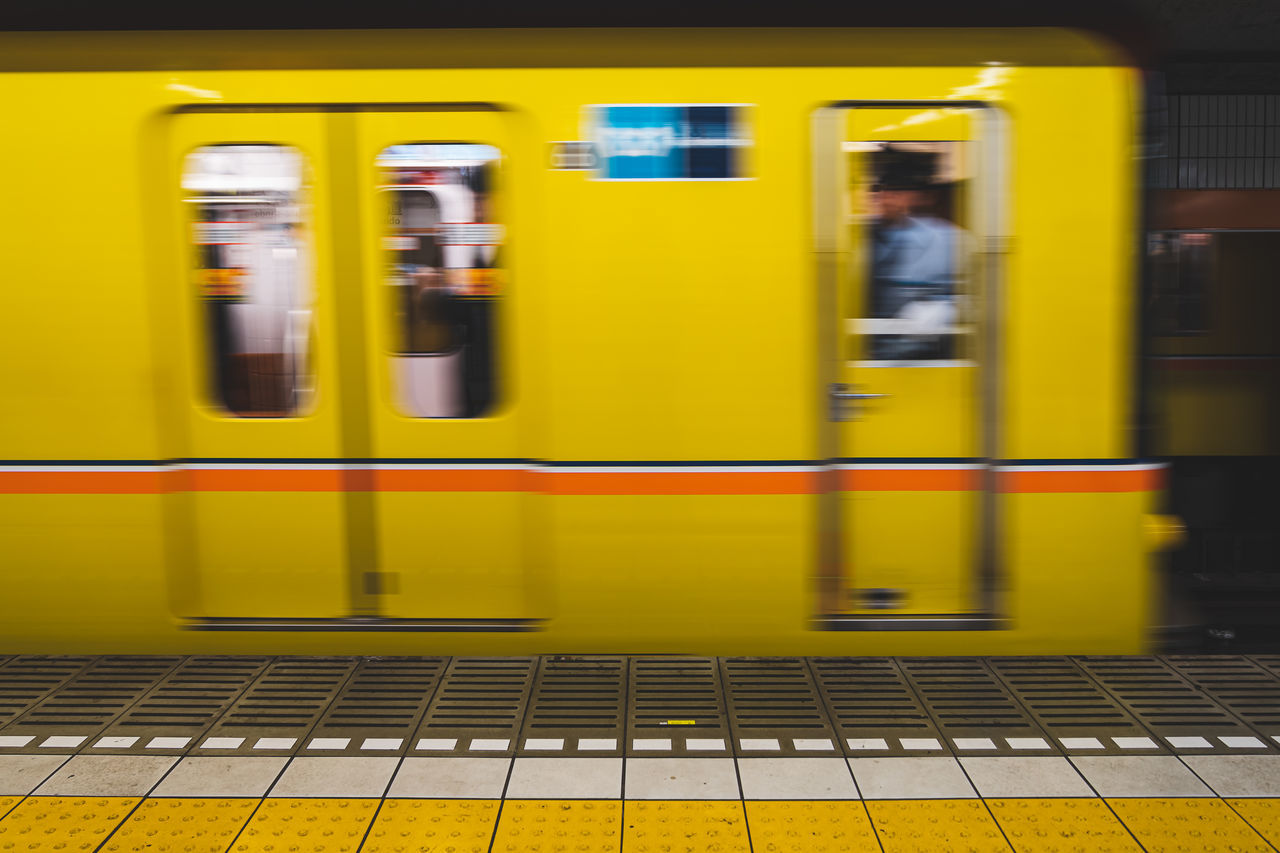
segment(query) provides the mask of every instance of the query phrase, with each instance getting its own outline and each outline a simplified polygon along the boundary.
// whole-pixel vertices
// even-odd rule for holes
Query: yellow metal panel
[[[268,798],[263,802],[236,842],[235,853],[272,853],[283,849],[301,853],[356,853],[381,802],[374,799],[284,799]]]
[[[105,797],[80,798],[31,796],[25,799],[0,821],[0,849],[21,850],[31,853],[51,853],[56,850],[71,853],[92,853],[127,816],[139,798]]]
[[[400,853],[409,849],[427,853],[486,853],[490,848],[499,809],[498,801],[482,800],[434,800],[386,799],[362,848],[362,853]]]
[[[623,847],[633,853],[749,853],[750,848],[742,802],[684,801],[628,801],[626,807]]]
[[[505,801],[491,850],[497,853],[519,853],[526,850],[532,853],[557,853],[562,850],[577,853],[609,853],[619,851],[622,843],[623,803],[616,801],[569,801],[546,800],[542,801]]]
[[[152,798],[144,801],[101,848],[106,853],[199,853],[224,853],[261,802],[256,799],[187,799]]]
[[[1151,853],[1165,851],[1272,851],[1272,847],[1222,800],[1207,798],[1166,799],[1146,798],[1119,798],[1106,801],[1142,846]]]
[[[817,801],[771,802],[750,801],[745,803],[746,814],[752,849],[774,853],[834,853],[838,851],[880,851],[880,847],[865,808],[861,802],[825,802]]]
[[[984,803],[977,800],[917,800],[913,801],[870,801],[866,803],[872,822],[885,853],[906,853],[910,851],[964,851],[971,853],[990,851],[1009,851],[1010,847]]]
[[[1225,800],[1250,826],[1274,846],[1280,845],[1280,799],[1252,798],[1233,799]]]
[[[1009,842],[1018,853],[1113,853],[1143,850],[1100,799],[995,799],[986,803]]]

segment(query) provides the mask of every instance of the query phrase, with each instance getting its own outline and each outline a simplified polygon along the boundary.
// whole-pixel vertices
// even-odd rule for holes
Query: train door
[[[822,270],[826,454],[835,470],[825,502],[821,607],[835,627],[971,628],[984,626],[995,611],[994,494],[994,339],[991,333],[996,294],[987,254],[999,201],[993,157],[998,139],[994,112],[979,105],[858,102],[822,111],[816,120],[815,155],[820,264]]]

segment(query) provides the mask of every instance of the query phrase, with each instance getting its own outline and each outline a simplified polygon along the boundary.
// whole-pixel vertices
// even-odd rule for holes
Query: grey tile
[[[1280,755],[1250,755],[1246,756],[1212,755],[1195,756],[1183,755],[1182,760],[1221,797],[1280,796]]]
[[[136,756],[78,755],[71,758],[46,782],[35,791],[35,795],[72,796],[135,796],[147,794],[179,758],[175,756]]]
[[[858,799],[858,792],[847,763],[841,758],[745,758],[737,759],[744,799],[757,800],[779,799],[790,800],[825,800]]]
[[[863,799],[949,799],[974,798],[976,794],[954,757],[888,757],[847,759]]]
[[[288,761],[286,757],[227,756],[223,757],[188,757],[181,760],[155,790],[151,796],[168,797],[261,797],[266,793]]]
[[[0,795],[27,795],[56,770],[70,757],[66,755],[0,755]]]
[[[628,758],[626,765],[626,799],[712,800],[740,799],[737,775],[732,758],[675,758]]]
[[[1079,772],[1083,775],[1100,797],[1209,797],[1214,795],[1176,756],[1078,756],[1071,759]]]
[[[621,795],[623,758],[525,758],[515,758],[506,794],[507,798],[524,799],[570,798],[614,799]]]
[[[982,797],[1093,797],[1094,792],[1066,758],[1055,756],[1040,757],[967,757],[958,759]]]
[[[507,758],[455,757],[409,757],[404,760],[394,779],[388,796],[408,798],[457,798],[498,799],[502,797],[512,759]]]
[[[397,757],[294,757],[268,796],[275,797],[381,797],[399,761]]]

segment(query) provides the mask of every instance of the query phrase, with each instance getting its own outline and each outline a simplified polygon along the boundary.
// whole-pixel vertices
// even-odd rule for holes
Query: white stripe
[[[225,463],[183,463],[172,466],[174,470],[308,470],[357,470],[364,469],[370,466],[357,463],[289,463],[229,462]]]
[[[361,750],[398,750],[403,743],[403,739],[397,738],[365,738],[360,747]]]
[[[473,751],[503,751],[507,749],[510,743],[508,739],[473,739],[470,743],[469,749]]]
[[[1164,738],[1172,746],[1179,749],[1205,749],[1212,748],[1212,744],[1203,737],[1195,736],[1177,736]]]
[[[953,738],[953,744],[957,750],[993,750],[997,748],[990,738],[985,738],[977,737],[975,738]]]
[[[102,738],[94,744],[94,748],[126,748],[130,747],[139,740],[139,737],[133,737],[114,736]]]
[[[599,466],[547,466],[539,468],[540,472],[553,473],[732,473],[736,472],[749,473],[774,472],[813,472],[823,470],[824,466],[813,465],[763,466],[748,465],[734,466],[615,466],[611,467]]]
[[[987,466],[976,463],[843,463],[836,466],[839,470],[889,470],[893,471],[906,470],[981,470]]]
[[[711,738],[688,738],[686,741],[686,749],[690,751],[722,751],[726,749],[725,741],[723,739]]]
[[[0,736],[0,747],[19,748],[24,746],[35,738],[32,736]]]
[[[235,749],[242,745],[245,739],[236,737],[209,737],[201,744],[201,748],[206,749]]]
[[[252,749],[279,750],[284,750],[291,749],[296,742],[297,738],[281,737],[264,737],[257,740]]]
[[[556,751],[563,750],[565,741],[564,739],[544,738],[527,738],[523,747],[527,750],[545,750]]]
[[[191,738],[187,737],[153,737],[145,748],[152,749],[179,749],[183,748],[190,742]]]
[[[847,743],[850,750],[887,750],[888,746],[886,740],[881,738],[848,738]]]
[[[612,750],[617,748],[617,740],[606,738],[586,738],[577,740],[578,750],[583,751],[606,750]]]
[[[382,471],[392,471],[403,470],[407,471],[430,470],[450,471],[455,470],[498,470],[521,471],[538,469],[539,466],[523,464],[501,464],[479,463],[470,464],[448,463],[375,463],[358,466],[366,469]]]
[[[452,750],[456,748],[458,739],[429,738],[419,740],[415,748],[419,750]]]
[[[1015,465],[995,466],[1000,471],[1038,471],[1061,472],[1092,472],[1160,470],[1167,467],[1161,463],[1120,463],[1112,465]]]
[[[1105,748],[1099,739],[1094,737],[1065,737],[1058,739],[1060,744],[1066,749],[1077,750],[1093,749],[1100,750]]]
[[[72,748],[76,747],[85,740],[88,736],[51,736],[38,745],[42,748]]]
[[[168,466],[150,465],[59,465],[53,466],[31,465],[6,465],[0,467],[0,473],[47,473],[62,472],[85,473],[108,473],[133,471],[151,473],[169,470]]]
[[[1049,745],[1044,739],[1035,737],[1024,737],[1020,738],[1004,738],[1011,749],[1018,750],[1031,750],[1050,749]]]
[[[779,751],[781,747],[778,739],[770,738],[760,738],[756,739],[740,739],[739,745],[741,749],[745,750],[762,751]]]
[[[647,738],[645,739],[633,739],[632,749],[638,751],[659,751],[672,749],[672,743],[671,739],[665,739]]]
[[[903,750],[941,750],[942,747],[938,740],[931,738],[900,738],[899,741]]]
[[[1157,749],[1158,747],[1154,741],[1147,737],[1112,737],[1111,739],[1120,749]]]
[[[346,748],[350,743],[350,738],[330,737],[323,737],[321,738],[313,738],[306,748],[310,750],[341,750]]]
[[[1264,748],[1264,744],[1256,737],[1244,736],[1220,736],[1218,739],[1225,745],[1230,748],[1243,749],[1251,749]]]
[[[794,748],[798,751],[829,751],[835,749],[830,739],[793,739]]]

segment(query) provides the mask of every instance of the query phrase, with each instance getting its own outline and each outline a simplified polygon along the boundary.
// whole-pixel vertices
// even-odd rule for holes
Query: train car
[[[0,643],[8,652],[887,654],[1137,653],[1150,645],[1162,466],[1138,457],[1134,428],[1139,388],[1138,201],[1141,73],[1107,40],[1068,29],[772,29],[747,28],[96,33],[8,33],[0,36],[0,91],[13,125],[0,139],[5,201],[0,213],[6,304],[1,342]]]

